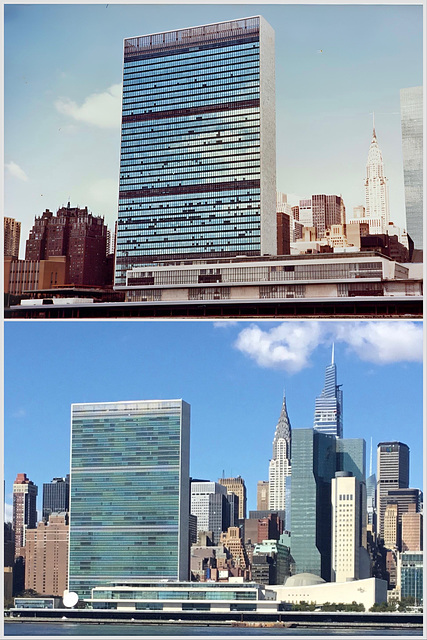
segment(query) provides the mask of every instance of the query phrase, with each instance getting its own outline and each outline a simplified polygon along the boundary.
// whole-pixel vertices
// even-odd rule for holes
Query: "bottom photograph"
[[[423,636],[423,334],[422,321],[310,321],[176,321],[5,321],[4,328],[4,636],[234,636],[295,635],[318,636]]]

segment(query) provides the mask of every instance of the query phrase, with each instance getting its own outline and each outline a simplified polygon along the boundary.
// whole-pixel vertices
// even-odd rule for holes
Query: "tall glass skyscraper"
[[[407,231],[414,243],[414,248],[423,249],[423,86],[401,89],[400,94],[403,164],[404,172],[405,198]]]
[[[311,429],[294,429],[292,433],[292,480],[291,503],[291,554],[295,564],[293,573],[313,573],[330,582],[331,570],[331,537],[332,533],[331,506],[331,483],[336,471],[336,437]]]
[[[277,249],[276,222],[275,131],[274,31],[261,16],[124,39],[124,56],[121,159],[115,282],[116,287],[124,286],[126,269],[147,265],[156,260],[244,255],[275,254]],[[140,284],[150,281],[150,273],[148,269]]]
[[[343,397],[341,385],[337,385],[337,371],[334,359],[334,347],[333,345],[331,364],[326,367],[325,382],[321,395],[316,398],[315,405],[314,423],[313,425],[315,429],[324,433],[334,435],[338,438],[343,438]]]
[[[120,402],[72,405],[71,428],[71,489],[70,514],[69,589],[78,593],[79,597],[89,597],[91,588],[118,580],[130,581],[167,579],[187,580],[189,567],[189,438],[190,406],[181,400],[154,400],[150,401]]]

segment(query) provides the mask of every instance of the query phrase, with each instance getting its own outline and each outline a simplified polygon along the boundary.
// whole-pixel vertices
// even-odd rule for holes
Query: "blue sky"
[[[215,480],[222,476],[242,476],[247,484],[249,509],[256,509],[256,482],[268,478],[268,465],[272,452],[272,442],[285,390],[292,429],[312,427],[315,398],[323,388],[325,367],[330,363],[332,341],[335,345],[335,359],[344,395],[344,438],[364,437],[367,443],[367,470],[371,436],[374,444],[374,472],[376,444],[381,441],[401,440],[410,446],[410,486],[422,488],[423,476],[422,418],[422,324],[418,322],[209,322],[176,321],[26,322],[5,322],[5,503],[11,505],[12,485],[17,473],[24,473],[39,486],[39,509],[41,505],[42,484],[69,472],[70,411],[71,403],[153,399],[182,398],[191,404],[191,476]]]
[[[349,218],[355,205],[363,204],[365,168],[372,130],[372,112],[389,182],[391,220],[405,227],[399,92],[401,88],[421,85],[423,80],[422,63],[423,30],[422,5],[351,5],[344,2],[339,5],[197,4],[158,4],[5,5],[4,22],[5,48],[5,121],[4,136],[5,166],[5,214],[22,222],[21,258],[34,217],[48,208],[54,212],[70,199],[72,206],[88,206],[94,214],[104,216],[109,226],[113,226],[117,213],[120,142],[120,86],[122,78],[122,45],[125,37],[262,14],[276,31],[277,179],[277,189],[302,198],[315,193],[342,193]]]

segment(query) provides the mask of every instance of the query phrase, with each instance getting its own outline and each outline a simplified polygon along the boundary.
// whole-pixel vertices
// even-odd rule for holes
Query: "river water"
[[[149,638],[182,636],[189,637],[198,637],[205,636],[222,638],[223,637],[238,637],[291,636],[327,637],[332,636],[347,638],[351,636],[380,637],[385,636],[396,636],[401,638],[417,636],[422,636],[422,629],[410,628],[404,632],[400,629],[381,629],[375,630],[356,627],[350,629],[338,627],[325,629],[321,628],[241,628],[229,626],[200,626],[177,624],[144,625],[137,623],[111,623],[107,622],[97,623],[58,622],[5,622],[5,636],[13,636],[19,638],[33,637],[37,638],[72,636],[78,637],[107,636],[125,637],[134,636],[140,636],[145,640]]]

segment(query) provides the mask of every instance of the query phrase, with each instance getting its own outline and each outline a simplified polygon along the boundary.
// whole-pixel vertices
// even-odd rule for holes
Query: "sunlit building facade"
[[[325,384],[321,394],[316,397],[315,406],[314,422],[313,426],[317,430],[327,434],[333,435],[339,438],[343,438],[343,394],[341,389],[341,385],[337,385],[337,372],[336,365],[334,361],[334,348],[333,346],[331,364],[326,367],[325,380]]]
[[[189,434],[190,406],[182,400],[154,400],[146,401],[82,404],[72,404],[69,588],[81,597],[88,597],[92,588],[116,580],[188,580],[189,560]]]
[[[404,174],[406,218],[407,231],[414,243],[414,248],[423,249],[423,128],[423,86],[401,89],[400,94],[402,141],[403,164]]]
[[[276,252],[275,116],[274,31],[261,16],[124,39],[124,55],[121,158],[115,285],[120,287],[125,285],[126,270],[162,259],[272,254]]]
[[[277,424],[273,441],[273,455],[269,465],[269,508],[271,511],[284,510],[291,505],[286,505],[286,480],[291,474],[291,427],[286,405],[286,399],[284,395],[280,416]]]

